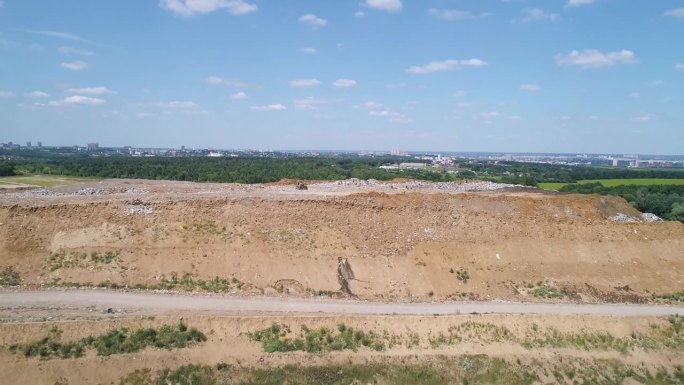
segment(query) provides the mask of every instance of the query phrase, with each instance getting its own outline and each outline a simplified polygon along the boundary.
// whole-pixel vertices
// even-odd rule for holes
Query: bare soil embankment
[[[0,267],[12,266],[26,287],[82,284],[184,290],[203,290],[277,296],[337,295],[339,285],[336,277],[337,257],[348,258],[358,279],[350,284],[357,297],[387,301],[419,301],[452,299],[595,302],[647,302],[653,294],[680,292],[684,281],[684,225],[678,222],[620,223],[607,219],[617,214],[640,215],[621,198],[543,193],[486,184],[473,186],[416,182],[380,183],[353,181],[314,184],[302,192],[289,185],[251,186],[168,182],[112,180],[40,191],[0,194]]]

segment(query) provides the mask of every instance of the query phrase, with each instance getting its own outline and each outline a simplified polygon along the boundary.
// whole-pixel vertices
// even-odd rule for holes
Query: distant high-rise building
[[[26,147],[29,148],[33,147],[32,146],[32,145],[31,141],[27,141],[26,143]]]
[[[42,147],[42,143],[43,142],[39,141],[38,140],[37,145],[40,149]]]
[[[88,143],[87,146],[87,150],[90,151],[97,151],[99,147],[99,143],[95,142],[97,143]]]

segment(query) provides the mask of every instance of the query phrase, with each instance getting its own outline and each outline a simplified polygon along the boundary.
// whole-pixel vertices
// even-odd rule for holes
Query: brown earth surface
[[[647,302],[652,295],[682,291],[684,283],[684,224],[678,222],[632,223],[613,222],[608,217],[621,213],[636,217],[640,214],[621,198],[560,194],[488,184],[476,185],[435,184],[411,181],[390,183],[353,181],[312,183],[306,191],[297,190],[289,183],[270,185],[197,184],[193,183],[126,180],[107,180],[45,190],[0,194],[0,268],[13,267],[20,275],[23,286],[36,287],[70,283],[154,287],[177,274],[179,280],[186,275],[196,281],[224,277],[230,282],[228,291],[247,295],[338,296],[339,285],[336,277],[337,257],[348,258],[358,280],[351,281],[351,289],[359,298],[387,301],[418,301],[451,299],[590,302]],[[559,298],[542,298],[551,290]],[[200,290],[197,285],[186,285],[188,290]],[[185,289],[179,283],[174,290]]]
[[[514,373],[532,373],[540,379],[533,383],[645,383],[644,377],[614,378],[615,373],[682,373],[682,319],[647,316],[667,312],[668,306],[638,305],[572,305],[576,303],[654,302],[652,295],[678,292],[684,290],[684,225],[677,222],[615,222],[609,218],[620,213],[636,219],[640,214],[621,198],[556,194],[526,188],[485,183],[451,184],[408,181],[352,181],[308,183],[308,190],[296,190],[296,180],[268,185],[202,184],[158,181],[104,180],[54,188],[0,192],[0,279],[11,281],[19,275],[22,288],[0,291],[0,384],[113,384],[137,369],[173,369],[189,364],[204,365],[228,364],[237,373],[296,365],[301,368],[376,364],[394,368],[417,367],[435,370],[456,365],[465,373],[472,362],[502,363]],[[206,334],[207,341],[187,348],[170,350],[150,347],[134,353],[98,356],[92,347],[80,358],[42,360],[24,356],[22,348],[60,329],[60,341],[69,342],[124,327],[130,330],[178,323],[179,319]],[[368,348],[322,353],[269,353],[248,335],[276,323],[291,326],[294,338],[302,326],[335,330],[341,324],[381,336],[385,349]],[[88,290],[44,289],[48,287],[80,285],[221,292],[226,295],[202,294],[121,293],[106,289]],[[340,301],[325,297],[342,297],[336,275],[338,257],[348,258],[358,280],[350,281],[356,298]],[[451,305],[474,311],[535,312],[544,314],[466,314]],[[455,304],[452,300],[504,300],[485,303]],[[310,312],[324,306],[326,313]],[[379,315],[389,310],[401,315]],[[558,302],[553,305],[524,302]]]

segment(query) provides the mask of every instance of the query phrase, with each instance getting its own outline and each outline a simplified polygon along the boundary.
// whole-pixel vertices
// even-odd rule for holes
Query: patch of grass
[[[491,323],[483,323],[468,321],[467,322],[449,327],[446,333],[442,332],[435,335],[430,335],[428,339],[431,347],[436,348],[443,346],[454,345],[464,341],[470,341],[484,343],[489,343],[510,341],[514,341],[514,336],[508,328],[502,326],[498,326]]]
[[[632,346],[632,341],[625,338],[621,338],[615,337],[607,332],[564,333],[555,329],[551,329],[540,336],[531,337],[523,341],[521,345],[529,349],[538,348],[575,348],[588,351],[599,350],[607,351],[612,350],[618,351],[623,354],[627,354]]]
[[[300,334],[295,336],[288,325],[282,325],[275,323],[271,327],[256,331],[248,334],[250,339],[256,342],[261,342],[264,351],[269,353],[280,352],[303,351],[310,353],[349,350],[357,351],[360,347],[366,347],[378,351],[384,351],[386,345],[384,338],[373,331],[365,332],[361,330],[356,330],[341,323],[335,331],[324,327],[312,329],[302,324]]]
[[[68,185],[89,181],[96,180],[96,178],[84,178],[74,177],[33,175],[35,176],[22,176],[0,177],[0,184],[10,184],[27,185],[41,187],[52,187]]]
[[[635,348],[650,350],[656,350],[667,349],[684,352],[684,318],[676,315],[665,318],[665,324],[652,324],[648,333],[632,333],[631,337],[618,338],[605,331],[573,333],[565,333],[552,328],[542,332],[537,328],[533,328],[534,333],[530,333],[520,344],[528,349],[549,347],[558,348],[575,348],[588,351],[597,350],[613,350],[625,354]]]
[[[467,271],[464,269],[459,269],[456,273],[457,279],[463,283],[466,284],[470,278],[468,271]]]
[[[311,296],[324,296],[331,297],[335,296],[336,292],[329,290],[319,290],[308,288],[307,291]]]
[[[228,292],[235,289],[240,290],[244,287],[244,283],[235,277],[231,277],[230,279],[216,276],[212,279],[206,280],[193,278],[190,273],[185,273],[182,278],[179,279],[177,272],[172,272],[170,278],[163,276],[158,284],[147,286],[148,289],[157,290],[168,290],[181,289],[187,291],[194,291],[200,289],[207,292],[222,293]]]
[[[288,365],[281,367],[233,367],[223,364],[212,366],[187,365],[174,369],[165,369],[153,372],[149,369],[139,369],[121,378],[118,385],[158,385],[163,384],[186,385],[212,385],[223,384],[246,385],[331,385],[354,384],[430,385],[461,384],[524,385],[539,384],[541,378],[553,377],[554,383],[592,385],[604,384],[619,385],[630,383],[640,383],[650,385],[674,385],[684,383],[684,367],[675,367],[670,369],[662,368],[654,372],[635,366],[630,366],[614,359],[588,359],[568,357],[559,362],[535,361],[531,364],[514,363],[483,355],[466,355],[457,357],[435,357],[425,364],[403,364],[397,360],[383,363],[359,364],[331,364],[320,366]]]
[[[562,296],[559,290],[552,286],[545,284],[541,284],[534,288],[532,292],[535,297],[545,299],[550,299],[559,298]]]
[[[116,252],[108,251],[101,255],[95,251],[91,255],[91,261],[96,264],[110,264],[113,262],[119,263],[122,261],[120,255],[118,251]]]
[[[220,371],[217,367],[207,366],[187,365],[174,370],[161,370],[154,373],[148,369],[138,370],[121,379],[119,385],[155,385],[159,384],[198,385],[230,384],[243,385],[284,385],[288,384],[309,385],[374,384],[419,385],[466,384],[526,385],[535,383],[539,377],[524,368],[510,365],[501,359],[484,356],[466,356],[457,358],[439,358],[437,364],[417,364],[409,365],[384,363],[313,366],[290,365],[272,368],[231,368]]]
[[[48,265],[51,271],[55,271],[64,268],[85,268],[103,264],[111,264],[113,263],[120,264],[122,261],[119,251],[108,251],[102,254],[96,252],[92,252],[89,259],[87,252],[79,252],[81,253],[58,251],[60,252],[51,253],[48,259]]]
[[[217,293],[225,293],[234,290],[241,290],[246,284],[235,277],[227,278],[217,277],[207,280],[197,279],[193,278],[191,274],[187,273],[180,279],[174,271],[169,279],[162,275],[159,283],[150,285],[141,283],[131,285],[124,283],[119,283],[110,281],[106,281],[95,284],[88,282],[75,282],[63,281],[59,278],[55,278],[51,283],[51,286],[68,287],[94,287],[112,289],[122,289],[131,288],[139,290],[168,290],[201,291]]]
[[[680,292],[661,294],[654,294],[653,293],[652,298],[656,300],[663,300],[667,302],[684,302],[684,291],[680,291]]]
[[[20,351],[27,357],[38,357],[42,360],[54,358],[75,358],[82,357],[85,349],[91,341],[88,338],[73,342],[62,342],[61,337],[62,331],[55,327],[50,329],[47,336],[37,341],[24,345],[13,345],[9,347],[10,352],[16,353]]]
[[[54,328],[49,331],[47,336],[37,341],[24,345],[10,345],[9,350],[14,353],[21,351],[26,357],[38,357],[44,360],[55,358],[75,358],[82,357],[87,348],[94,348],[99,356],[137,352],[148,347],[154,347],[164,349],[183,348],[206,341],[206,336],[195,328],[189,328],[181,322],[175,326],[164,325],[156,329],[152,328],[139,329],[131,332],[126,328],[115,329],[105,334],[95,337],[90,336],[77,341],[67,342],[61,341],[61,330]]]
[[[21,283],[21,279],[19,274],[11,265],[0,271],[0,287],[19,286]]]
[[[636,178],[632,179],[612,179],[590,180],[579,180],[574,184],[580,184],[599,183],[606,187],[612,187],[626,185],[646,186],[661,185],[684,185],[684,179],[674,179],[652,178]],[[539,183],[537,187],[547,190],[559,190],[563,187],[572,183]]]

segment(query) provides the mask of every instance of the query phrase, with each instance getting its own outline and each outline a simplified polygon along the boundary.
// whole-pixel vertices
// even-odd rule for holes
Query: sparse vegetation
[[[190,273],[185,273],[182,278],[179,279],[177,272],[172,272],[170,279],[163,276],[158,284],[144,287],[147,289],[156,290],[170,290],[181,289],[187,291],[201,290],[209,292],[222,293],[228,292],[232,290],[240,290],[244,287],[244,283],[235,277],[228,278],[224,278],[216,276],[212,279],[206,280],[193,278]]]
[[[652,298],[656,300],[662,300],[668,302],[684,302],[684,290],[679,292],[663,294],[654,294],[653,293]]]
[[[87,348],[95,348],[99,356],[108,356],[114,354],[122,354],[136,352],[149,347],[154,347],[163,349],[184,348],[200,342],[206,341],[206,336],[195,328],[189,328],[181,322],[175,326],[164,325],[156,329],[152,328],[139,329],[131,332],[126,328],[115,329],[97,337],[87,337],[77,341],[67,342],[61,341],[61,330],[55,327],[50,330],[47,336],[37,341],[24,345],[10,345],[9,350],[14,353],[21,352],[27,357],[38,357],[44,360],[54,358],[75,358],[82,357]]]
[[[557,384],[581,384],[585,385],[602,384],[620,385],[630,383],[641,383],[651,385],[680,385],[684,379],[684,368],[678,366],[672,370],[661,369],[655,372],[639,367],[632,367],[616,360],[569,358],[546,367],[543,362],[535,361],[530,364],[508,362],[502,359],[481,355],[465,355],[457,357],[437,357],[424,364],[385,363],[359,364],[332,364],[321,366],[290,365],[279,367],[241,368],[218,364],[214,366],[186,365],[174,370],[164,369],[153,373],[150,369],[137,370],[120,379],[118,385],[154,385],[163,384],[186,385],[211,385],[224,384],[247,385],[282,385],[289,384],[312,385],[369,384],[418,385],[466,384],[518,385],[540,384],[540,378],[552,377]]]
[[[560,298],[561,294],[558,289],[552,286],[542,283],[540,283],[534,288],[532,292],[535,297],[545,299],[549,299]]]
[[[159,283],[150,285],[141,283],[131,285],[124,283],[106,281],[98,283],[86,282],[78,282],[64,281],[59,278],[52,279],[51,286],[78,288],[83,287],[94,287],[112,289],[160,290],[167,290],[202,291],[216,293],[224,293],[235,290],[242,290],[246,284],[235,277],[228,278],[216,277],[206,280],[193,278],[191,274],[187,273],[180,279],[177,273],[173,272],[169,278],[161,277]]]
[[[356,351],[361,347],[366,347],[378,351],[385,350],[385,343],[381,337],[373,331],[366,332],[348,327],[344,324],[339,324],[336,331],[324,327],[312,329],[304,325],[301,326],[301,333],[295,337],[288,325],[273,324],[271,327],[249,333],[250,340],[261,342],[264,351],[269,353],[278,352],[303,351],[313,353],[346,350]]]
[[[470,278],[470,276],[467,270],[463,269],[459,269],[456,273],[457,279],[463,283],[466,284]]]
[[[17,286],[21,284],[21,279],[19,273],[11,266],[9,266],[0,271],[0,287]]]
[[[89,258],[87,252],[72,252],[58,251],[60,252],[51,253],[48,259],[48,265],[51,271],[55,271],[64,268],[84,268],[106,264],[120,264],[122,261],[119,251],[108,251],[101,254],[97,252],[92,252]]]
[[[77,358],[83,356],[85,348],[92,343],[92,340],[85,338],[81,340],[73,342],[62,342],[61,337],[62,331],[55,327],[48,331],[48,335],[40,340],[24,345],[9,345],[9,351],[13,353],[21,352],[27,357],[38,357],[42,360],[54,358]]]

